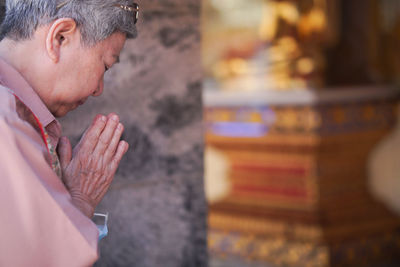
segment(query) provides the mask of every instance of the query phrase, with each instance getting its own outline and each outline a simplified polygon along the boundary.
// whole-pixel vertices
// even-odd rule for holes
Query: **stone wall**
[[[64,132],[75,143],[97,113],[107,114],[111,112],[117,112],[125,126],[124,138],[132,146],[123,160],[110,190],[98,208],[98,212],[109,212],[109,236],[100,242],[101,257],[95,266],[127,266],[148,267],[207,266],[206,229],[206,219],[207,209],[203,189],[203,141],[202,124],[200,43],[199,20],[201,2],[194,0],[145,0],[137,2],[140,6],[140,18],[138,24],[138,39],[128,40],[121,55],[121,62],[111,69],[105,78],[105,90],[101,97],[91,99],[86,104],[62,119]]]

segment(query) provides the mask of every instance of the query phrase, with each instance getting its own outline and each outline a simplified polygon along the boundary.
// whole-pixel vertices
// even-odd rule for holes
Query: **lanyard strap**
[[[40,129],[42,138],[46,146],[47,151],[50,159],[51,161],[51,166],[53,170],[61,180],[62,176],[62,172],[59,159],[54,146],[51,143],[51,141],[49,135],[35,114],[33,114],[34,117]]]
[[[54,146],[51,143],[51,141],[49,135],[38,118],[20,99],[19,97],[14,94],[13,94],[17,100],[23,104],[27,109],[33,117],[35,119],[36,125],[40,132],[43,141],[46,147],[46,148],[50,162],[50,164],[53,170],[61,180],[62,176],[62,172],[60,162]]]

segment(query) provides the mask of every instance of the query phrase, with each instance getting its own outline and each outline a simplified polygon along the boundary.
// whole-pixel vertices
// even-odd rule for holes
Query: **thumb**
[[[63,169],[65,169],[68,165],[70,162],[72,158],[72,149],[71,144],[68,138],[64,136],[60,138],[60,141],[58,145],[57,150],[59,157],[62,170]]]

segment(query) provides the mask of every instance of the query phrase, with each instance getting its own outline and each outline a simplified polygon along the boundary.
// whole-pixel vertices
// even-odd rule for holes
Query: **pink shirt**
[[[98,241],[98,231],[96,225],[72,204],[70,195],[62,182],[50,166],[46,160],[47,148],[40,134],[30,123],[22,118],[18,112],[15,95],[33,112],[50,135],[52,145],[56,146],[61,133],[60,125],[46,107],[35,92],[18,72],[4,61],[0,59],[0,190],[0,236],[2,240],[0,244],[0,266],[90,266],[98,259],[97,245]]]

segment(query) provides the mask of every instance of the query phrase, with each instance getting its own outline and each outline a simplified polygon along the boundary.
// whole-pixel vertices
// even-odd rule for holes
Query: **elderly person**
[[[128,144],[120,139],[124,127],[116,114],[96,116],[79,143],[73,150],[67,137],[61,137],[60,126],[55,117],[63,116],[85,102],[89,96],[98,96],[103,92],[103,74],[116,63],[127,37],[135,37],[138,6],[131,1],[123,0],[6,0],[6,15],[1,28],[0,59],[0,207],[1,214],[0,227],[0,266],[87,266],[93,264],[98,257],[98,231],[96,225],[91,221],[96,205],[101,201],[111,182],[121,159],[128,149]]]

